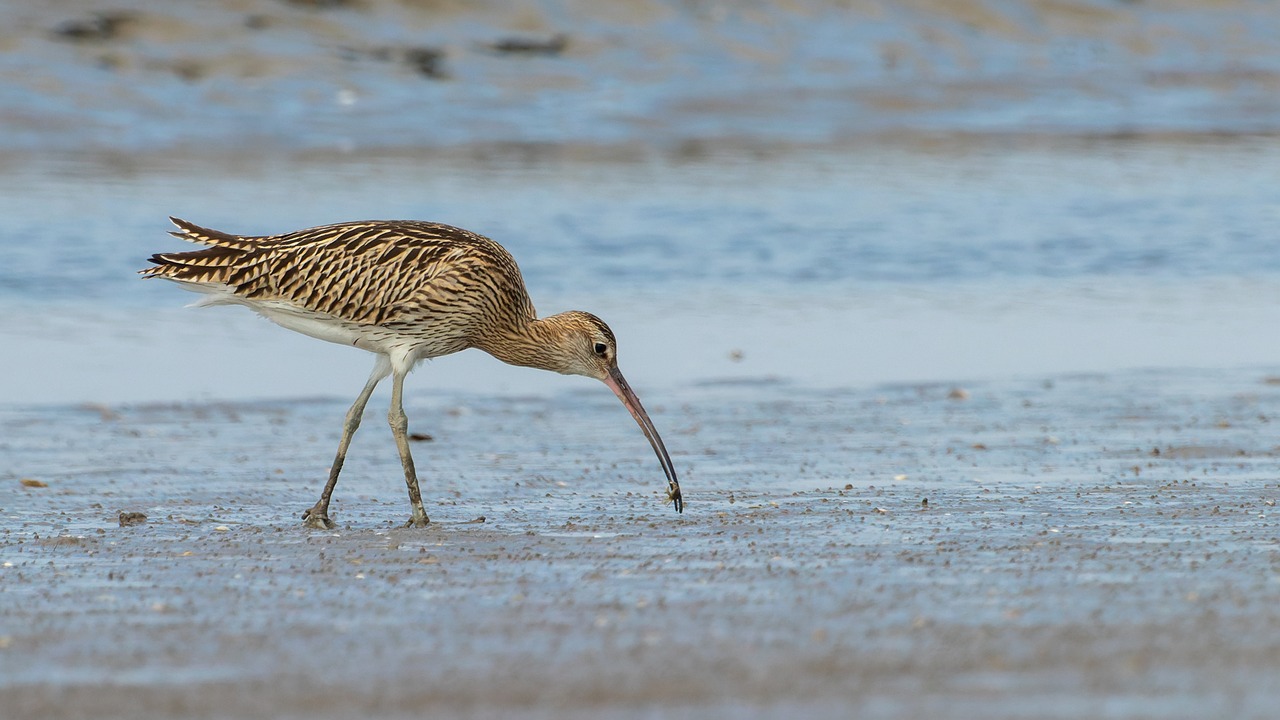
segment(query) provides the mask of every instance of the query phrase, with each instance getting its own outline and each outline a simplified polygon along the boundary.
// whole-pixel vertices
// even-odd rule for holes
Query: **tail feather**
[[[239,236],[199,226],[184,220],[171,216],[170,220],[180,230],[170,232],[171,236],[193,243],[216,247],[231,248],[242,250],[253,249],[258,243],[258,238]]]
[[[170,253],[155,253],[147,259],[153,264],[139,272],[145,277],[158,277],[183,282],[228,284],[237,273],[243,270],[243,261],[248,250],[222,246],[214,246],[200,250]]]

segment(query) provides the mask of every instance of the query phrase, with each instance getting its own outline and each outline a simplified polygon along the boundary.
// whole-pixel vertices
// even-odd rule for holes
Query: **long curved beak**
[[[656,453],[668,480],[668,499],[672,501],[677,512],[683,513],[683,502],[677,477],[672,462],[658,433],[636,395],[631,389],[620,371],[615,365],[603,381],[619,398],[639,425]]]

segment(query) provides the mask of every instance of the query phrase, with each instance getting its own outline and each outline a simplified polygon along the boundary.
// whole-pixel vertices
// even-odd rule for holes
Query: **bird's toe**
[[[302,516],[304,526],[315,529],[326,530],[334,529],[337,525],[324,513],[319,511],[313,507],[304,512]]]
[[[425,528],[429,526],[429,519],[424,515],[419,515],[415,513],[404,525],[405,528]]]

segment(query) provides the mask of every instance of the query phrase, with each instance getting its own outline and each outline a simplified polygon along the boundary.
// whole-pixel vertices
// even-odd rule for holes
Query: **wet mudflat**
[[[345,406],[344,400],[4,408],[0,413],[0,704],[11,717],[351,717],[355,716],[758,717],[797,712],[816,717],[1267,717],[1280,697],[1280,540],[1274,503],[1280,496],[1280,456],[1273,419],[1280,416],[1280,388],[1265,370],[1137,371],[950,385],[909,384],[820,391],[767,379],[691,384],[644,396],[683,476],[688,509],[680,516],[662,502],[663,481],[646,443],[608,393],[593,387],[536,397],[440,392],[422,375],[408,405],[412,430],[432,437],[414,444],[432,528],[398,529],[408,513],[398,463],[375,398],[338,490],[332,532],[306,530],[297,519],[321,486]],[[145,524],[120,527],[121,510],[148,515]]]
[[[0,6],[0,718],[676,717],[1271,718],[1280,699],[1280,548],[1274,504],[1280,494],[1280,367],[1277,339],[1280,265],[1274,244],[1278,16],[1266,2],[1100,3],[1012,0],[929,3],[531,3],[342,2],[80,0]],[[192,298],[134,275],[150,253],[174,248],[164,218],[172,214],[234,232],[282,232],[325,222],[383,217],[440,220],[488,234],[512,249],[541,311],[583,307],[605,316],[625,344],[625,368],[673,452],[689,507],[675,515],[646,441],[606,389],[464,353],[433,362],[410,380],[409,417],[432,528],[409,531],[400,466],[375,397],[338,489],[332,533],[300,527],[328,471],[342,416],[370,365],[366,355],[290,335],[244,313],[179,311]]]

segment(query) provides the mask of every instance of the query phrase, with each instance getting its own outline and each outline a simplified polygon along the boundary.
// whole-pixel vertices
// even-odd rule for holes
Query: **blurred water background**
[[[183,310],[195,296],[135,274],[150,253],[182,247],[166,235],[168,214],[235,233],[266,234],[343,220],[414,217],[452,223],[492,236],[514,252],[539,310],[589,309],[605,317],[621,337],[621,364],[638,388],[769,377],[817,388],[1155,367],[1230,367],[1274,364],[1280,356],[1280,254],[1274,250],[1280,207],[1280,10],[1267,0],[981,0],[716,2],[660,0],[501,3],[398,0],[219,0],[178,3],[70,0],[53,3],[0,2],[0,402],[98,402],[354,394],[372,361],[365,353],[292,335],[240,309]],[[539,393],[570,381],[503,365],[474,351],[432,362],[412,383],[421,393],[437,387]]]

